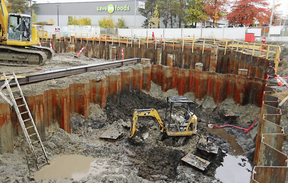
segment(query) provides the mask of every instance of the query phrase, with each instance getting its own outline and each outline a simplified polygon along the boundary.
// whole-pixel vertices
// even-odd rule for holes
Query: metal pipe
[[[80,74],[88,72],[98,71],[108,69],[115,68],[131,64],[141,63],[141,59],[139,58],[130,58],[132,59],[119,60],[121,61],[106,62],[95,64],[80,66],[71,67],[67,68],[63,68],[54,70],[46,71],[38,73],[33,73],[35,74],[25,76],[25,78],[19,78],[18,81],[21,85],[26,84],[43,81],[53,79],[70,76],[73,75]],[[17,85],[13,79],[10,83],[10,87],[11,86]],[[5,82],[6,81],[2,80],[0,82],[0,86],[2,86]]]

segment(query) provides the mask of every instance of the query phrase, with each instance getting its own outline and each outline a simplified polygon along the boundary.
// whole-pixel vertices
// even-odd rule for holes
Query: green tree
[[[37,19],[37,15],[35,14],[35,10],[32,10],[32,14],[31,21],[33,22],[37,22],[38,20]]]
[[[9,9],[9,13],[24,13],[26,9],[27,10],[28,9],[28,5],[26,1],[27,0],[8,0],[7,7]]]
[[[86,17],[77,19],[76,17],[73,18],[72,16],[68,16],[68,25],[91,25],[91,19]]]
[[[187,23],[192,24],[192,27],[196,27],[196,24],[197,22],[206,21],[208,20],[208,17],[204,10],[204,2],[206,1],[200,0],[188,0],[186,6],[187,7],[185,11],[186,12],[186,16],[185,19]]]
[[[170,5],[169,4],[170,0],[162,0],[160,1],[161,0],[157,1],[157,3],[158,7],[162,7],[158,9],[159,14],[159,18],[160,16],[163,24],[164,24],[165,28],[169,27],[168,26],[170,14],[169,9],[170,9]]]
[[[156,7],[156,0],[147,0],[145,3],[145,9],[139,9],[139,11],[143,17],[144,16],[146,18],[143,24],[142,23],[142,27],[147,28],[148,28],[151,17],[151,15],[152,17]]]
[[[124,28],[125,26],[124,18],[120,18],[119,20],[118,18],[118,21],[116,25],[117,28]]]
[[[111,13],[110,16],[108,18],[104,17],[100,20],[98,22],[100,27],[105,28],[114,28],[115,26],[114,22],[112,18],[112,17]]]

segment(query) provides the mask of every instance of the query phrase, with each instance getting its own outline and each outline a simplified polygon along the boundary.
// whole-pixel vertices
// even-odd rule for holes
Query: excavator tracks
[[[44,65],[47,60],[51,60],[54,55],[54,53],[52,49],[44,47],[33,46],[25,48],[21,47],[17,47],[0,45],[0,65],[13,66],[21,66],[36,65],[40,65],[40,66]]]

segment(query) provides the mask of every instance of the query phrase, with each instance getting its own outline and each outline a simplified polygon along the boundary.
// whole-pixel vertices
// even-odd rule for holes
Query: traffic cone
[[[279,77],[275,77],[275,79],[276,79],[279,86],[283,86],[284,85],[283,82],[279,81],[281,80],[277,78]]]
[[[77,53],[78,54],[73,57],[77,58],[79,57],[79,56],[85,48],[86,47],[82,47],[81,50]]]
[[[124,56],[123,47],[121,50],[122,58],[122,60],[124,60]]]

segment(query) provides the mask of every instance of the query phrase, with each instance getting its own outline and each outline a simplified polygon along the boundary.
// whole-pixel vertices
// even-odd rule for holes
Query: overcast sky
[[[94,0],[81,0],[83,1],[77,0],[36,0],[36,3],[55,3],[72,2],[87,2],[96,1]],[[280,3],[281,3],[281,6],[276,9],[279,11],[283,11],[284,14],[287,14],[288,12],[287,13],[288,5],[288,0],[275,0],[275,4]],[[272,6],[273,0],[269,0],[267,1],[271,3],[271,8]],[[103,1],[118,1],[116,0],[100,0]]]

